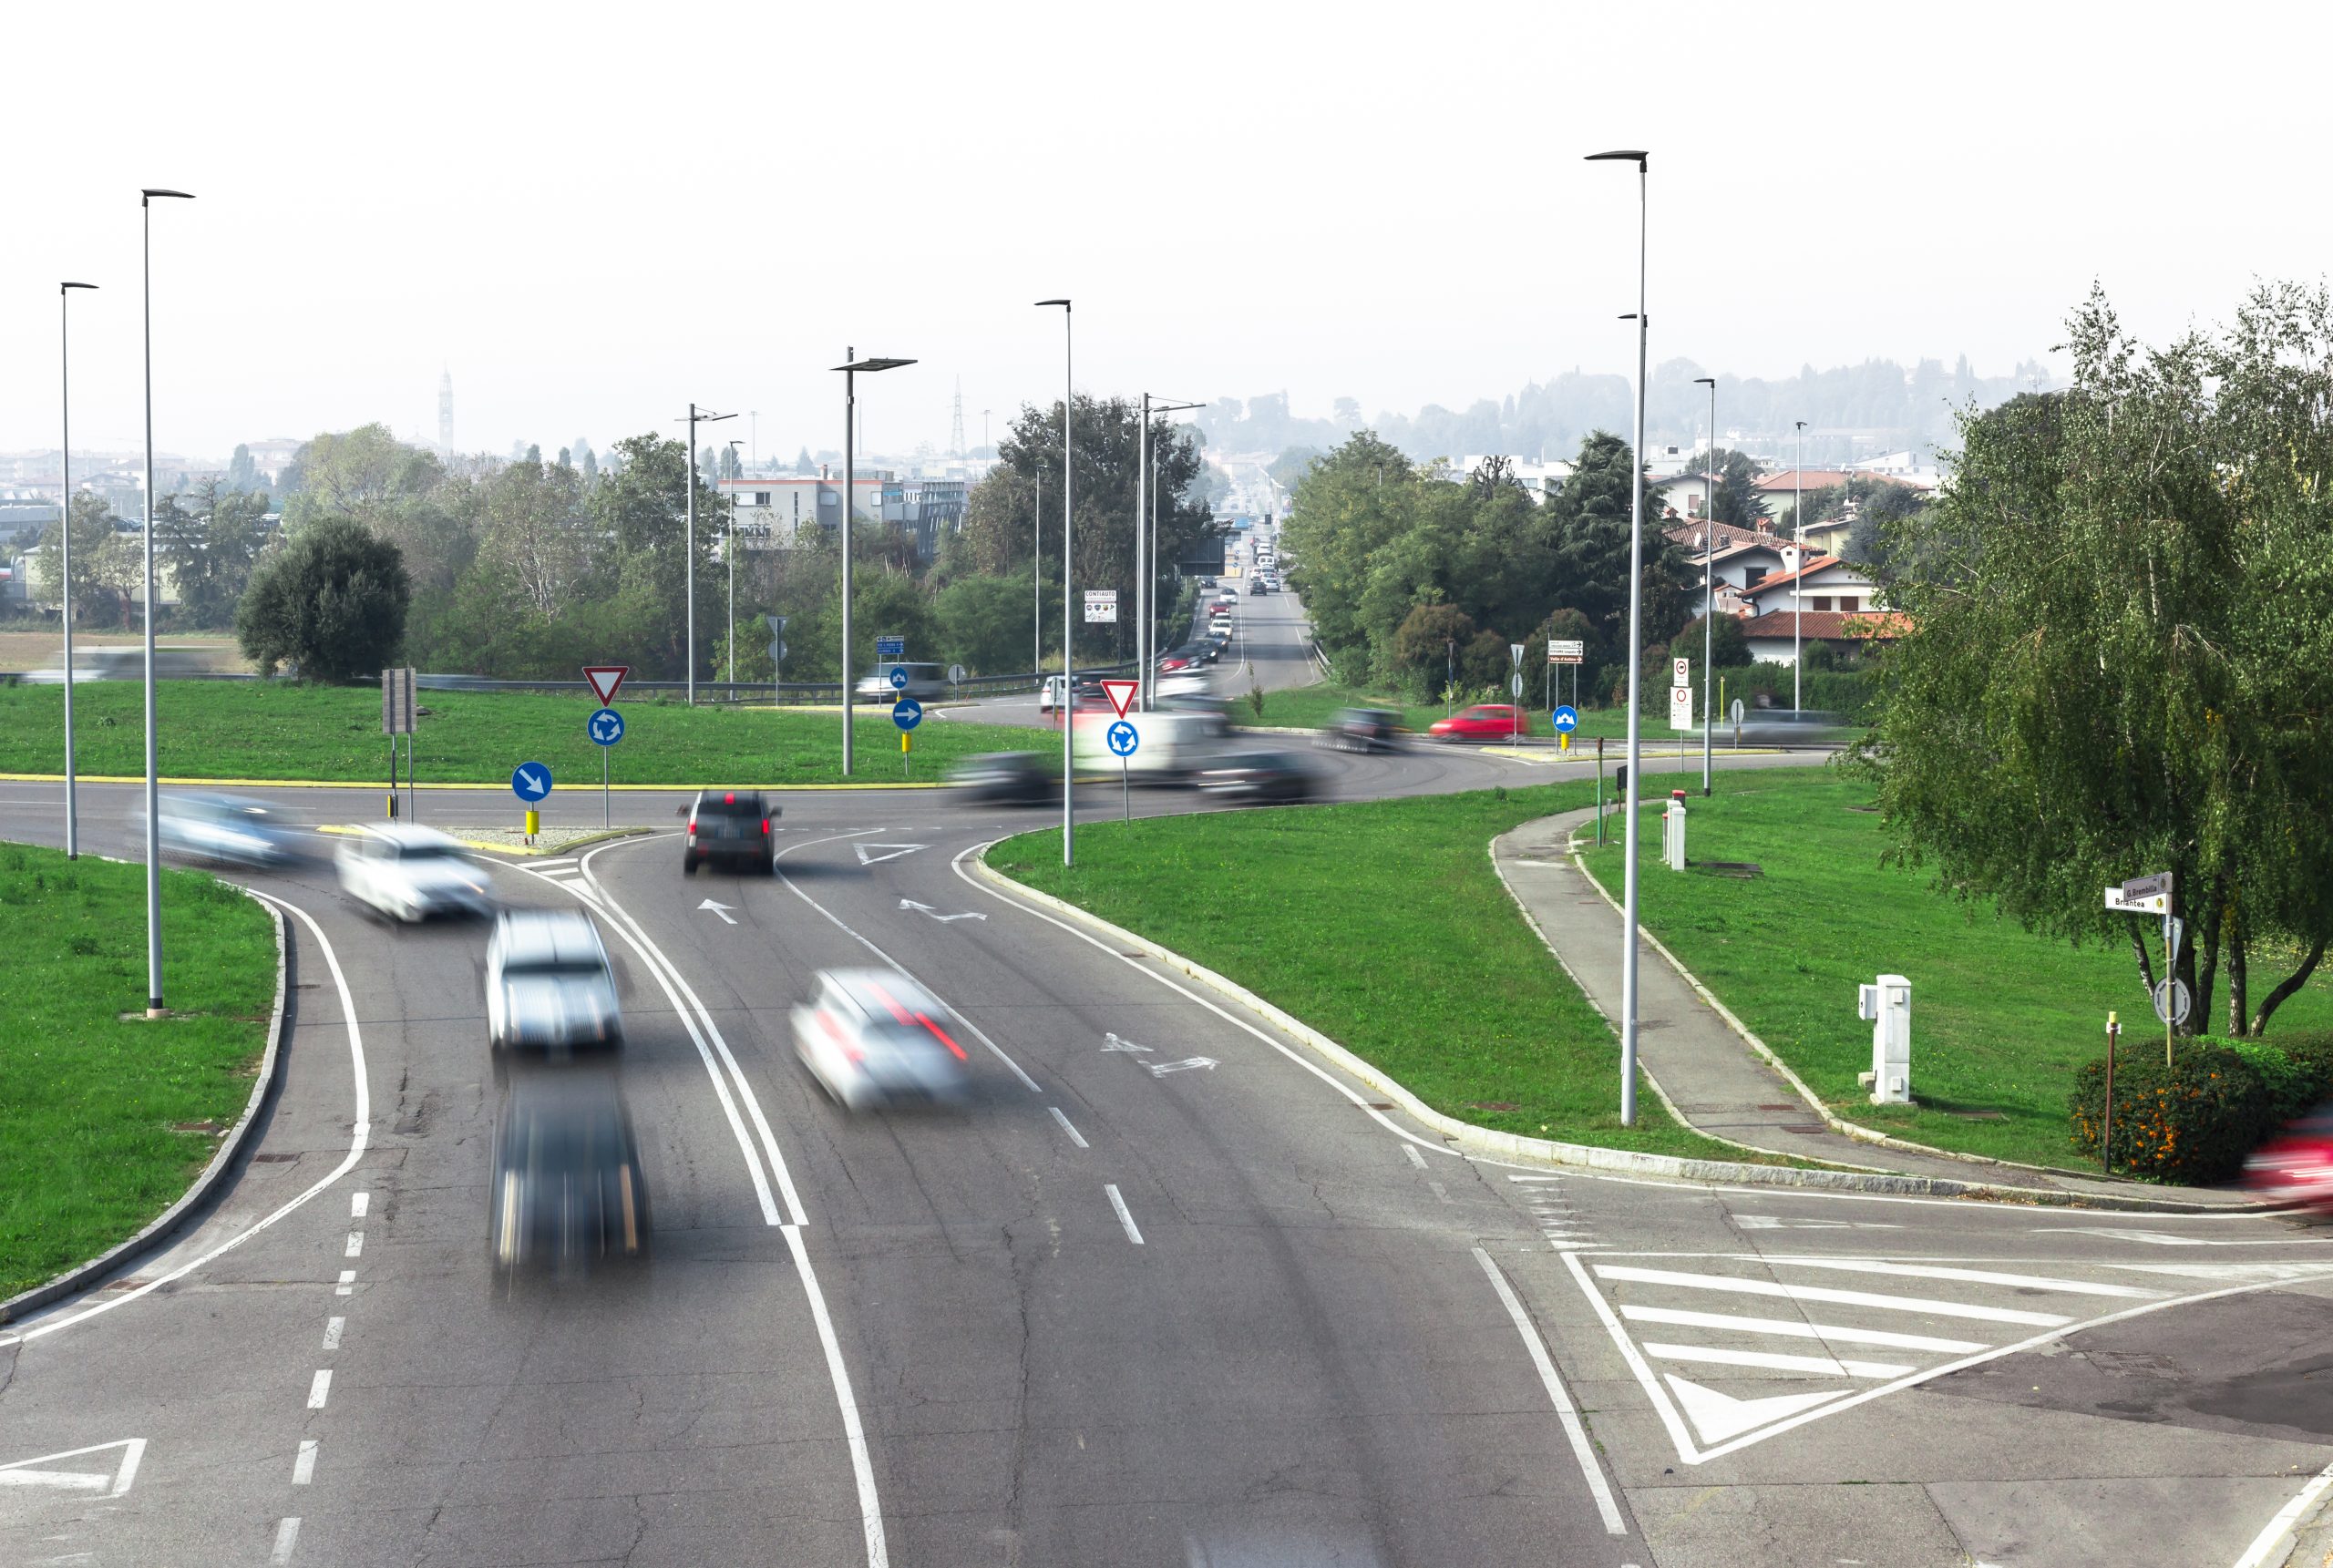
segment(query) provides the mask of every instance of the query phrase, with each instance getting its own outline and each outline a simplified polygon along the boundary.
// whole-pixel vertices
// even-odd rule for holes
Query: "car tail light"
[[[735,802],[735,797],[734,793],[726,793],[724,797],[724,801],[725,804],[734,804]]]
[[[769,819],[766,815],[761,822],[761,831],[766,837],[771,831]]]
[[[698,830],[696,816],[693,812],[688,821],[687,831],[689,837],[693,840],[696,836]]]
[[[939,1025],[920,1010],[914,1015],[916,1021],[924,1027],[937,1038],[961,1061],[966,1060],[966,1052]]]
[[[899,1023],[905,1024],[911,1021],[910,1013],[899,1005],[879,983],[869,982],[869,989],[891,1013]]]

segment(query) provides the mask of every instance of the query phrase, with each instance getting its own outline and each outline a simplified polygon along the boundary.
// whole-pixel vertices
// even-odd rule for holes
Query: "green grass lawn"
[[[165,776],[385,782],[387,753],[376,688],[303,686],[287,682],[165,682],[158,689],[159,768]],[[615,784],[747,784],[841,783],[839,714],[714,707],[647,698],[619,702],[628,731],[610,759]],[[543,762],[563,785],[597,784],[602,763],[584,727],[596,705],[587,694],[427,692],[413,750],[420,782],[502,784],[521,762]],[[861,782],[930,781],[955,759],[979,752],[1044,749],[1045,732],[926,717],[903,770],[898,733],[882,706],[855,723],[855,779]],[[77,768],[86,774],[142,774],[141,686],[135,682],[90,682],[76,687]],[[0,773],[57,774],[63,770],[61,686],[0,687]]]
[[[1714,797],[1689,799],[1689,858],[1757,863],[1764,875],[1746,881],[1669,870],[1660,858],[1659,804],[1649,805],[1640,841],[1639,901],[1645,925],[1842,1116],[1926,1143],[2041,1164],[2081,1165],[2068,1140],[2067,1098],[2079,1066],[2102,1053],[2107,1010],[2121,1012],[2126,1049],[2144,1044],[2154,1023],[2126,944],[2073,946],[2029,934],[1986,906],[1962,906],[1930,888],[1928,874],[1881,867],[1882,835],[1867,789],[1821,768],[1720,774]],[[1871,1106],[1855,1076],[1870,1067],[1870,1025],[1856,1017],[1856,987],[1884,971],[1912,980],[1912,1108]],[[2319,978],[2284,1005],[2270,1031],[2333,1026],[2333,981]],[[1618,896],[1623,855],[1616,841],[1587,856],[1595,876]],[[2256,964],[2255,987],[2264,989],[2273,979]]]
[[[275,979],[272,921],[257,904],[201,872],[166,871],[162,887],[166,999],[178,1017],[148,1023],[143,867],[87,858],[68,862],[59,851],[0,845],[0,1298],[35,1286],[124,1240],[176,1200],[217,1149],[217,1136],[242,1114],[265,1041]]]
[[[1521,822],[1591,803],[1591,785],[1573,784],[1373,803],[1088,824],[1078,830],[1078,866],[1064,870],[1057,831],[1016,835],[989,852],[997,869],[1151,938],[1242,984],[1384,1070],[1444,1114],[1513,1133],[1696,1157],[1740,1159],[1740,1153],[1680,1128],[1649,1091],[1640,1091],[1637,1128],[1618,1124],[1618,1041],[1532,931],[1490,865],[1488,842]]]

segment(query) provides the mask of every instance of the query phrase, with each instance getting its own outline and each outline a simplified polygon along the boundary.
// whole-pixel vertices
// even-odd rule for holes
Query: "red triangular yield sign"
[[[611,704],[628,673],[629,666],[588,666],[583,668],[583,674],[603,707]]]
[[[1105,680],[1100,685],[1120,718],[1125,718],[1133,699],[1139,690],[1139,682],[1132,680]]]

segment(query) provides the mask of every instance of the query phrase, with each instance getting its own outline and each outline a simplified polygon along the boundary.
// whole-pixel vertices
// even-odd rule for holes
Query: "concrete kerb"
[[[1077,924],[1196,980],[1314,1051],[1345,1073],[1392,1099],[1404,1112],[1465,1152],[1539,1164],[1648,1175],[1696,1183],[1837,1190],[1899,1196],[1964,1197],[1977,1200],[2135,1212],[2179,1211],[2195,1206],[2174,1203],[1863,1171],[1768,1166],[1611,1149],[1508,1133],[1467,1123],[1434,1110],[1394,1079],[1331,1039],[1224,976],[1070,903],[1015,881],[987,865],[986,854],[993,843],[982,845],[968,859],[972,872],[992,889]]]
[[[177,1234],[198,1208],[209,1199],[252,1142],[260,1115],[272,1100],[278,1084],[286,1001],[288,958],[286,924],[283,912],[241,887],[237,889],[268,911],[275,931],[277,964],[276,987],[266,1044],[252,1088],[240,1119],[225,1134],[213,1156],[185,1194],[137,1234],[96,1257],[0,1303],[0,1323],[7,1323],[78,1292],[158,1249]]]

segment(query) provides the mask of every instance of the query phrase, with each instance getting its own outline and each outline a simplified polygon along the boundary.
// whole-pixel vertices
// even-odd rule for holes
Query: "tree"
[[[1473,620],[1452,605],[1420,604],[1403,620],[1394,637],[1394,658],[1401,668],[1423,680],[1427,691],[1438,691],[1448,682],[1450,671],[1457,656],[1470,649],[1478,633]]]
[[[1313,459],[1321,455],[1319,449],[1307,446],[1296,446],[1286,448],[1267,470],[1269,477],[1282,487],[1291,490],[1300,483]]]
[[[1911,627],[1880,662],[1880,719],[1858,768],[1875,781],[1896,859],[1934,866],[1939,885],[2040,931],[2133,944],[2140,979],[2156,979],[2142,921],[2105,911],[2098,889],[2142,873],[2170,870],[2190,934],[2175,966],[2196,1002],[2189,1028],[2208,1020],[2218,977],[2225,972],[2228,1033],[2257,1033],[2318,967],[2333,927],[2333,500],[2321,479],[2333,464],[2333,306],[2324,290],[2274,284],[2247,297],[2232,327],[2149,349],[2128,336],[2097,291],[2070,320],[2072,384],[1966,418],[1951,483],[1935,503],[1882,528],[1893,603]],[[2274,952],[2289,967],[2256,1006],[2249,966]]]
[[[539,616],[551,617],[574,598],[591,562],[592,534],[584,513],[580,477],[570,467],[525,462],[509,466],[484,483],[478,550],[480,559],[509,573],[520,599]]]
[[[1687,464],[1685,472],[1691,474],[1715,473],[1717,482],[1708,507],[1712,520],[1721,525],[1754,529],[1768,522],[1754,487],[1760,474],[1753,461],[1739,451],[1722,448],[1696,454]]]
[[[247,445],[240,444],[234,448],[225,479],[226,487],[236,492],[250,492],[259,487],[259,478],[254,461]]]
[[[816,475],[817,468],[807,446],[805,445],[799,451],[794,465],[794,473],[798,476],[807,477]]]
[[[64,521],[49,523],[36,551],[40,583],[61,604],[69,591],[76,622],[96,630],[129,624],[130,610],[125,595],[114,581],[108,557],[117,551],[117,527],[108,504],[94,492],[79,491],[72,495],[70,507],[72,583],[63,583]]]
[[[1032,587],[1025,572],[1016,577],[968,577],[951,583],[938,593],[935,608],[942,632],[941,648],[946,657],[980,674],[1013,673],[1027,669],[1032,652]]]
[[[190,507],[178,496],[165,497],[156,508],[155,544],[158,563],[168,571],[176,589],[180,617],[194,627],[209,629],[229,628],[268,533],[264,517],[270,500],[264,493],[242,493],[214,478],[192,495]]]
[[[1581,444],[1573,472],[1546,504],[1555,532],[1554,605],[1579,610],[1598,630],[1599,640],[1625,654],[1628,644],[1632,463],[1627,442],[1599,431]],[[1658,508],[1649,495],[1643,507],[1641,633],[1644,645],[1669,641],[1684,623],[1693,573],[1684,548],[1668,538],[1658,525]]]
[[[398,549],[347,517],[333,517],[319,521],[273,554],[256,569],[234,617],[238,639],[247,657],[265,671],[285,662],[295,664],[303,680],[337,682],[377,671],[390,661],[401,641],[412,590]]]
[[[444,465],[432,451],[398,442],[385,425],[375,423],[342,434],[324,433],[303,444],[294,457],[299,492],[287,497],[283,518],[287,532],[295,533],[315,517],[362,513],[372,506],[428,494],[445,479]]]

